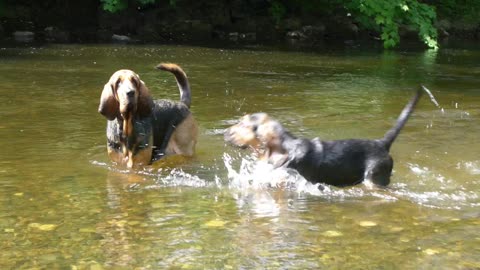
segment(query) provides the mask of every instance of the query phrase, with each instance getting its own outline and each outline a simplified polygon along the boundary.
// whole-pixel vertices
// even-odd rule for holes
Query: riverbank
[[[157,3],[141,7],[133,5],[114,13],[103,10],[96,1],[89,0],[78,3],[70,1],[51,7],[41,3],[19,2],[3,10],[0,14],[0,40],[20,42],[85,43],[108,43],[112,42],[142,44],[146,43],[163,44],[197,44],[201,43],[246,44],[299,43],[313,46],[327,42],[339,42],[347,45],[360,42],[369,42],[382,45],[379,32],[364,29],[352,18],[351,14],[328,7],[314,12],[298,11],[293,10],[281,17],[271,10],[270,3],[266,1],[242,1],[214,2],[176,1],[173,6],[171,2]],[[476,23],[467,23],[446,18],[438,18],[437,27],[440,43],[452,40],[480,40],[480,26]],[[412,29],[400,26],[401,41],[418,41],[418,34]],[[419,40],[418,46],[425,47]]]

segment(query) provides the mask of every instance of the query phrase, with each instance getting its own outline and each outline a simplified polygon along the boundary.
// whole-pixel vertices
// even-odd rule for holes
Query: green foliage
[[[136,0],[142,5],[152,4],[156,2],[156,0]]]
[[[277,1],[273,1],[270,8],[269,9],[270,14],[274,20],[277,25],[280,24],[281,20],[282,20],[286,13],[286,7],[281,3]]]
[[[480,16],[479,18],[480,10],[480,1],[476,0],[442,0],[440,4],[435,1],[431,1],[432,5],[436,5],[438,15],[444,18],[451,19],[458,21],[462,21],[468,23],[476,24],[480,23]]]
[[[127,6],[127,0],[100,0],[102,4],[104,10],[113,13],[120,11],[126,8]]]
[[[354,0],[345,5],[356,14],[356,18],[365,28],[372,28],[381,32],[381,39],[383,40],[385,49],[394,47],[400,42],[399,27],[402,25],[411,27],[417,31],[421,40],[429,47],[434,49],[438,49],[437,40],[437,32],[434,23],[436,19],[436,13],[434,8],[426,4],[420,3],[416,0]]]
[[[429,5],[424,3],[420,3],[419,0],[273,0],[268,11],[276,23],[280,24],[282,19],[289,15],[300,16],[308,15],[319,16],[336,16],[340,13],[347,11],[353,14],[353,19],[357,21],[364,29],[372,29],[380,32],[383,43],[385,48],[391,48],[397,46],[400,41],[400,37],[399,30],[401,26],[418,32],[419,37],[428,47],[436,49],[438,47],[437,42],[437,32],[434,24],[436,20],[436,14],[434,4]],[[449,2],[470,1],[480,1],[476,0],[445,0]],[[480,3],[476,5],[480,7]]]
[[[6,6],[4,2],[4,0],[0,0],[0,17],[4,16],[5,14]]]
[[[128,6],[128,0],[100,0],[102,4],[103,9],[109,12],[113,13],[126,9]],[[139,6],[144,6],[146,5],[153,4],[159,0],[136,0]],[[169,5],[171,6],[175,6],[176,4],[176,0],[169,0]]]
[[[269,0],[268,10],[257,10],[258,13],[267,12],[278,26],[287,17],[308,18],[311,22],[318,18],[328,19],[343,16],[347,13],[351,13],[354,20],[364,29],[371,29],[379,32],[385,48],[392,48],[400,44],[400,29],[406,29],[417,32],[420,39],[430,48],[438,49],[436,22],[437,14],[455,23],[465,23],[474,27],[480,23],[480,0],[445,0],[441,1],[427,0]],[[104,10],[114,13],[127,8],[128,4],[134,4],[140,6],[150,5],[162,1],[160,0],[100,0]],[[176,6],[178,0],[163,0],[168,2],[170,6]],[[218,5],[225,4],[225,0],[214,0]],[[250,1],[244,1],[248,7]],[[230,5],[235,8],[239,5]]]

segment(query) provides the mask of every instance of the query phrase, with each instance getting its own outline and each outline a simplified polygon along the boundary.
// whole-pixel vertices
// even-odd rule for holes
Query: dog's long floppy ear
[[[108,120],[114,120],[119,114],[120,116],[119,107],[119,103],[117,99],[115,98],[114,91],[112,84],[109,81],[104,87],[101,95],[100,102],[98,110],[98,112],[105,116]]]
[[[272,164],[274,168],[278,168],[284,166],[284,165],[288,165],[289,157],[288,153],[282,153],[275,149],[267,149],[265,155],[267,156],[268,162],[268,163]]]
[[[135,76],[134,79],[138,90],[137,113],[140,117],[145,117],[149,116],[152,112],[153,107],[154,105],[153,100],[148,89],[144,83],[138,76]]]
[[[283,148],[283,144],[282,135],[285,131],[281,125],[277,122],[273,120],[268,120],[263,124],[259,125],[256,129],[256,134],[260,141],[264,144],[265,150],[262,159],[266,160],[276,168],[286,165],[288,165],[289,158],[289,154],[287,150]]]

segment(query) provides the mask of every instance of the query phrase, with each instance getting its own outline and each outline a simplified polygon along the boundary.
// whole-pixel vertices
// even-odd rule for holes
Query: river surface
[[[0,48],[0,269],[394,269],[480,269],[480,49],[442,49],[438,51],[382,51],[342,48],[303,52],[257,47],[231,49],[179,46],[51,45],[39,47]],[[297,136],[327,139],[362,138],[380,138],[393,124],[398,115],[421,83],[432,91],[438,106],[425,94],[391,150],[395,163],[390,186],[386,189],[359,186],[344,188],[310,185],[293,172],[254,162],[249,151],[237,149],[223,143],[223,130],[246,113],[262,111],[271,114]],[[153,69],[160,62],[179,63],[189,76],[192,89],[192,111],[201,129],[196,156],[189,160],[171,159],[137,170],[128,170],[113,165],[107,158],[105,133],[106,121],[97,111],[101,90],[113,72],[124,67],[137,72],[156,98],[179,99],[178,90],[173,75]]]

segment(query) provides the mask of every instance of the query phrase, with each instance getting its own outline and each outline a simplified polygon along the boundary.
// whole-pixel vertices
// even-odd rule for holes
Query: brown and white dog
[[[265,113],[248,114],[241,118],[239,123],[228,128],[224,135],[225,141],[239,147],[253,149],[258,155],[260,160],[265,160],[275,167],[285,166],[296,170],[307,180],[314,183],[323,183],[338,186],[346,186],[358,184],[365,180],[380,186],[385,186],[389,184],[394,161],[389,154],[390,147],[411,114],[422,93],[421,88],[405,107],[399,117],[395,125],[380,139],[354,139],[327,141],[323,141],[317,138],[311,140],[296,137],[290,133],[277,121],[273,119]]]
[[[102,92],[98,111],[107,118],[107,144],[108,154],[112,161],[132,167],[140,165],[148,165],[153,161],[161,158],[166,155],[175,154],[190,156],[194,155],[198,132],[198,127],[189,109],[191,102],[191,93],[189,83],[185,73],[177,64],[159,64],[156,68],[174,73],[180,92],[180,101],[176,102],[169,100],[154,100],[145,84],[135,72],[125,69],[116,71],[105,85]]]

